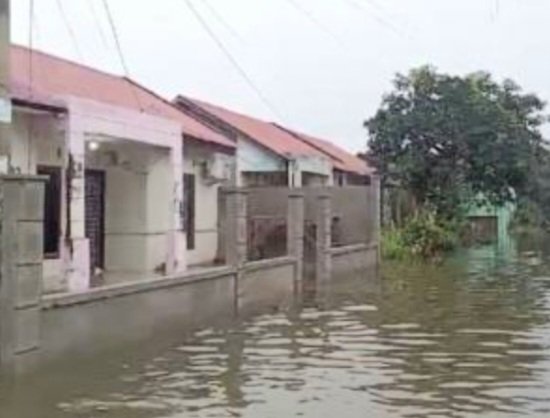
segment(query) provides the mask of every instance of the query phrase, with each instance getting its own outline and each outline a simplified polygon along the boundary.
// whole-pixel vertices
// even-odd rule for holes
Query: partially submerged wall
[[[288,255],[259,261],[247,261],[247,192],[239,189],[231,189],[225,195],[227,211],[225,218],[224,237],[226,244],[228,266],[154,279],[103,287],[78,293],[43,296],[40,291],[41,275],[41,218],[38,212],[31,216],[14,207],[2,212],[2,222],[12,225],[9,237],[2,230],[2,274],[0,284],[1,331],[0,338],[0,361],[14,370],[25,370],[32,361],[49,362],[72,352],[95,354],[100,351],[114,349],[125,344],[149,341],[165,334],[179,338],[179,330],[192,328],[213,320],[227,320],[239,313],[252,313],[269,308],[276,309],[289,304],[302,288],[305,213],[307,209],[314,211],[317,238],[316,251],[317,273],[322,272],[322,281],[344,274],[354,274],[369,270],[378,263],[378,241],[335,247],[331,247],[332,196],[324,189],[308,197],[309,205],[305,200],[303,191],[295,190],[276,196],[277,200],[284,200],[285,205],[280,205],[276,212],[286,211]],[[24,198],[34,200],[22,207],[41,208],[41,190],[32,187]],[[22,260],[12,252],[3,250],[15,244],[18,251],[29,246],[29,258]],[[276,209],[263,199],[252,201],[252,208]],[[32,228],[13,229],[13,225],[20,221],[33,224]],[[33,275],[24,274],[17,268],[36,265]],[[26,188],[27,183],[23,179],[20,187]]]
[[[247,195],[247,257],[249,261],[274,258],[288,255],[287,240],[287,226],[289,189],[280,187],[268,187],[266,188],[255,188],[248,190]]]

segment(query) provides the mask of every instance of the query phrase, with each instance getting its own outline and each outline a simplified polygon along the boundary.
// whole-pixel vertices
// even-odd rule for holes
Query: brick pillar
[[[332,212],[331,203],[331,196],[327,194],[321,194],[317,199],[316,222],[317,227],[316,232],[316,279],[319,284],[329,280],[331,273],[331,256],[330,251],[332,242],[331,235]]]
[[[46,178],[27,176],[2,176],[0,180],[0,365],[3,371],[16,372],[27,367],[40,347],[40,326],[42,283],[44,186]]]
[[[291,191],[288,200],[287,238],[288,254],[296,259],[295,281],[297,284],[302,281],[303,277],[304,240],[304,196],[303,192],[295,191]]]
[[[247,254],[247,192],[241,189],[232,188],[234,189],[226,189],[223,191],[225,203],[224,205],[225,213],[223,217],[224,221],[222,236],[224,240],[225,261],[227,265],[240,267],[246,262]]]

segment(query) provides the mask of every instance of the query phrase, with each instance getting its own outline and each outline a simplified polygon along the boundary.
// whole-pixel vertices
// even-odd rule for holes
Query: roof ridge
[[[332,158],[333,158],[342,163],[346,163],[341,158],[329,152],[313,142],[307,138],[303,136],[304,134],[299,133],[291,129],[285,127],[277,123],[271,123],[276,127],[288,133],[297,139],[302,141],[313,147],[324,154]],[[336,147],[337,146],[328,141],[319,138],[318,140],[326,142]]]
[[[241,117],[244,117],[248,119],[255,120],[255,121],[267,124],[271,124],[275,123],[264,119],[244,113],[244,111],[239,111],[217,104],[212,103],[206,100],[198,99],[185,95],[178,95],[186,99],[192,101],[193,103],[197,103],[199,106],[202,104],[220,109],[220,110],[232,113]]]

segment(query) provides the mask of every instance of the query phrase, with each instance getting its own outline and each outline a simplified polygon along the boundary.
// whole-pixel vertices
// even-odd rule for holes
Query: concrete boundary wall
[[[42,299],[42,309],[39,327],[41,331],[40,354],[41,361],[45,363],[61,359],[67,354],[90,355],[128,344],[146,343],[154,338],[167,336],[176,329],[184,330],[221,319],[227,320],[240,313],[249,313],[261,310],[267,306],[279,306],[291,303],[294,295],[294,259],[287,257],[245,264],[240,275],[234,267],[214,268],[178,277],[156,279],[107,287],[77,294],[50,295]]]
[[[369,270],[378,267],[378,256],[379,250],[377,242],[372,244],[359,244],[341,247],[338,247],[330,249],[332,270],[333,274],[349,274],[357,272],[357,273]]]
[[[24,177],[0,178],[1,261],[0,294],[0,368],[20,373],[42,364],[62,359],[66,354],[94,355],[103,351],[154,340],[165,335],[178,340],[184,330],[214,321],[229,320],[239,313],[249,314],[287,305],[302,291],[305,211],[304,193],[300,189],[287,192],[287,224],[288,256],[252,262],[246,259],[246,233],[247,191],[238,189],[228,190],[224,195],[226,209],[224,232],[227,266],[180,273],[172,276],[125,283],[75,293],[44,295],[41,288],[43,179]],[[370,269],[378,263],[378,241],[331,248],[330,236],[332,208],[330,194],[320,193],[315,196],[314,220],[317,224],[317,262],[318,284],[342,274]]]

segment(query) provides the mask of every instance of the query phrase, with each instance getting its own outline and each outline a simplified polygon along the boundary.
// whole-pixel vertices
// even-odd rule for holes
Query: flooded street
[[[308,295],[291,310],[275,310],[252,317],[234,319],[223,325],[201,329],[182,335],[180,343],[169,347],[145,347],[138,353],[122,350],[115,355],[79,361],[68,359],[64,365],[24,379],[16,386],[5,384],[0,394],[0,417],[16,418],[105,417],[109,418],[244,417],[465,417],[550,416],[550,265],[537,253],[526,253],[516,258],[495,256],[493,250],[485,249],[459,255],[440,266],[386,265],[379,281],[360,277],[342,280],[319,295]]]

